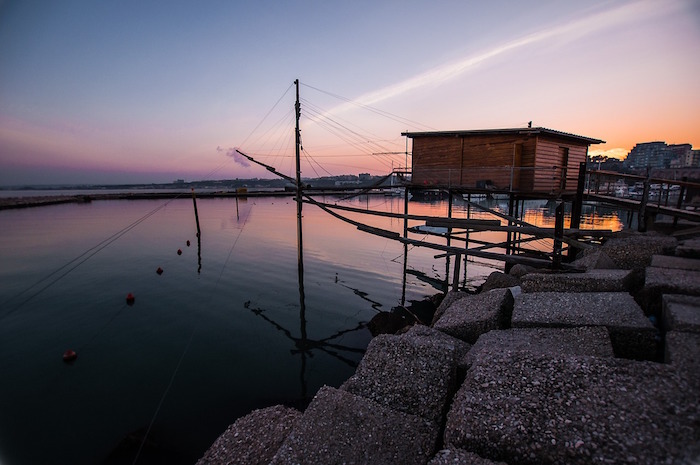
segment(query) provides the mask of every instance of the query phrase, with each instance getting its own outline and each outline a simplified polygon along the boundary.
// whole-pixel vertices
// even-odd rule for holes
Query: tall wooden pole
[[[298,277],[300,304],[300,340],[298,344],[300,350],[302,361],[300,376],[301,386],[301,396],[305,399],[307,392],[307,386],[305,377],[307,342],[307,337],[305,313],[304,269],[303,264],[302,216],[302,187],[300,162],[301,140],[299,121],[301,112],[300,108],[299,91],[299,81],[298,79],[294,81],[296,88],[296,93],[295,112],[296,116],[295,139],[296,178],[297,222],[298,252]]]

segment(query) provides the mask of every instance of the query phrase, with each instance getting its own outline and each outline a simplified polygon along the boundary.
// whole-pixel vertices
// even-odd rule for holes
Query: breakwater
[[[250,463],[292,464],[369,463],[423,464],[582,464],[586,463],[695,464],[700,456],[700,239],[624,232],[589,251],[576,262],[581,272],[553,273],[516,265],[507,275],[497,272],[490,276],[479,294],[448,293],[430,325],[405,328],[398,333],[375,336],[354,375],[338,388],[322,387],[304,413],[281,405],[255,411],[231,424],[197,464]]]

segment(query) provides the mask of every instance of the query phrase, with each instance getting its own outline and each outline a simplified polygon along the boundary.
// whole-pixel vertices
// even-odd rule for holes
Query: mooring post
[[[448,218],[451,219],[452,217],[453,204],[452,191],[448,188],[447,192],[448,194]],[[450,255],[446,253],[446,265],[445,288],[448,289],[449,287],[448,283],[449,281],[450,259]],[[449,247],[451,244],[451,237],[452,227],[447,227],[446,245]]]
[[[553,252],[552,268],[556,270],[561,268],[564,223],[564,202],[558,202],[555,211],[555,234]]]
[[[686,186],[682,183],[681,186],[679,192],[679,196],[677,201],[676,206],[677,209],[681,209]],[[676,227],[677,225],[678,220],[678,216],[674,216],[673,222],[673,226]],[[683,183],[687,182],[687,176],[683,176],[681,180],[681,182]]]
[[[647,232],[647,226],[648,216],[646,210],[647,205],[649,196],[650,188],[650,171],[651,170],[647,169],[647,175],[644,184],[642,199],[641,198],[638,216],[638,232]]]
[[[197,205],[195,192],[193,187],[191,190],[194,208],[194,212],[196,221],[197,235],[198,239],[200,236],[200,225],[198,215]]]
[[[201,271],[201,233],[199,220],[198,216],[198,212],[195,193],[194,188],[191,189],[195,215],[197,231],[198,251],[198,273],[202,272]]]
[[[461,259],[461,254],[456,254],[455,257],[455,262],[453,278],[452,286],[452,290],[456,292],[459,288],[460,267]]]
[[[577,229],[580,227],[580,222],[582,211],[583,197],[585,188],[586,172],[586,162],[580,162],[579,168],[576,195],[572,207],[570,228]]]

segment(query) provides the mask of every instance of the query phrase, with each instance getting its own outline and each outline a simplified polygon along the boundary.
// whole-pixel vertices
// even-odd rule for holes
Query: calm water
[[[295,205],[289,198],[239,200],[238,218],[234,199],[199,199],[198,206],[202,236],[198,247],[192,200],[154,201],[105,201],[0,211],[3,235],[0,244],[0,410],[0,461],[2,465],[60,463],[132,463],[146,431],[148,436],[138,463],[194,463],[228,424],[253,409],[281,403],[300,406],[324,384],[338,386],[351,375],[372,335],[363,325],[379,312],[438,293],[427,281],[446,279],[445,261],[433,258],[438,252],[422,248],[409,248],[405,275],[403,246],[395,241],[368,235],[311,205],[304,205],[304,299],[299,298]],[[402,198],[362,197],[342,204],[403,213]],[[623,225],[615,212],[589,211],[584,221],[592,227],[620,229]],[[427,203],[410,202],[410,214],[446,215],[447,201]],[[467,281],[476,285],[493,270],[493,264],[484,261],[467,266]],[[525,220],[547,224],[554,211],[535,204],[524,213]],[[376,227],[402,232],[402,221],[376,217],[365,221]],[[62,353],[73,348],[79,357],[72,365],[62,362]],[[456,202],[453,215],[465,217],[465,205]],[[136,304],[128,307],[124,297],[133,292]],[[502,240],[482,235],[482,240]]]

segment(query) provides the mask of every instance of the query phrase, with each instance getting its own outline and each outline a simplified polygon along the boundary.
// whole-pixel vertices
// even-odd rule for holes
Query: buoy
[[[128,293],[126,297],[126,303],[129,305],[133,305],[135,301],[135,298],[133,294],[132,293]]]
[[[160,275],[163,273],[163,269],[160,267],[158,267],[156,271],[157,274]]]
[[[69,349],[64,352],[63,357],[63,361],[67,363],[71,363],[77,359],[77,353],[74,351]]]
[[[178,255],[181,255],[182,254],[182,250],[180,249],[178,249],[177,252]]]
[[[187,239],[186,244],[189,248],[190,244],[190,241],[188,240]]]

